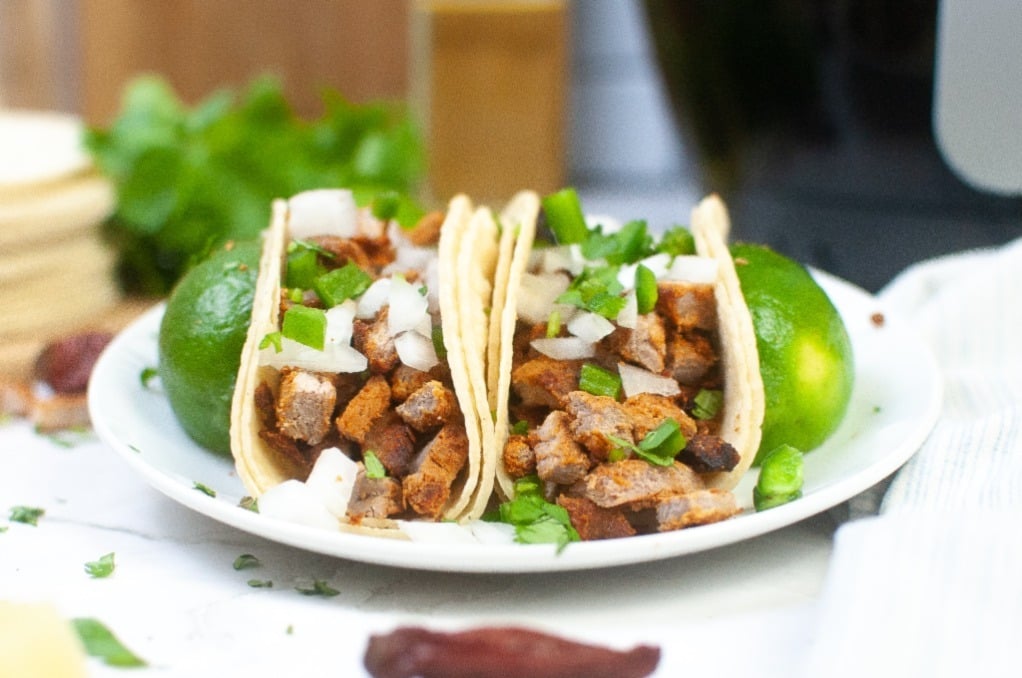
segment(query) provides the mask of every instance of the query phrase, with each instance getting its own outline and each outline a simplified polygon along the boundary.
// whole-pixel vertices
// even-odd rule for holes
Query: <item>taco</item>
[[[514,499],[519,482],[541,487],[545,497],[563,507],[583,540],[671,530],[726,519],[741,511],[731,491],[752,464],[759,442],[765,402],[753,327],[726,243],[729,227],[727,211],[717,196],[706,197],[691,213],[691,230],[675,227],[656,241],[641,220],[621,225],[584,218],[575,192],[568,189],[541,200],[533,194],[518,195],[501,216],[503,230],[494,286],[489,382],[494,421],[494,447],[497,492],[506,500]],[[554,244],[536,242],[538,224],[551,230]]]
[[[323,189],[274,202],[271,225],[265,233],[255,300],[232,405],[232,454],[246,490],[261,502],[282,487],[303,483],[312,487],[341,529],[398,537],[403,520],[472,520],[481,514],[492,490],[492,471],[483,479],[483,448],[492,446],[493,429],[487,411],[485,432],[477,405],[485,402],[485,317],[497,248],[496,224],[488,210],[476,209],[465,195],[452,198],[445,213],[428,214],[410,231],[373,216],[369,208],[358,208],[350,191]],[[482,338],[468,326],[482,318]]]

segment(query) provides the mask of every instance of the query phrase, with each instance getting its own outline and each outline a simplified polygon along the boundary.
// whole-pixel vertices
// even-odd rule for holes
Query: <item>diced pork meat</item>
[[[379,237],[371,237],[363,235],[356,236],[351,240],[364,252],[373,272],[378,272],[396,260],[396,251],[389,238],[382,233]]]
[[[365,438],[374,421],[390,409],[391,394],[389,385],[384,377],[378,375],[370,378],[359,392],[348,403],[336,421],[338,432],[344,437],[361,445],[365,443]]]
[[[740,455],[734,447],[718,436],[697,434],[688,439],[687,445],[678,456],[677,459],[698,473],[730,471],[740,462]]]
[[[633,427],[634,441],[640,441],[650,432],[655,429],[668,419],[672,419],[678,423],[680,432],[687,440],[695,435],[697,430],[696,424],[689,415],[676,404],[673,399],[665,396],[649,393],[640,393],[625,400],[623,408]]]
[[[570,416],[563,411],[553,410],[546,418],[536,433],[537,442],[534,447],[537,474],[543,480],[562,485],[569,485],[583,478],[589,469],[590,462],[583,449],[573,438],[570,429]]]
[[[401,362],[394,343],[394,338],[390,335],[387,321],[389,306],[383,306],[372,321],[355,320],[353,325],[352,346],[367,357],[370,372],[374,374],[387,374]]]
[[[582,364],[581,360],[561,361],[542,356],[521,364],[512,372],[512,387],[524,406],[542,406],[550,408],[561,408],[568,394],[577,388]]]
[[[279,432],[293,439],[315,445],[322,441],[331,428],[331,420],[336,402],[336,390],[328,377],[300,369],[286,368],[280,372],[281,379],[276,408],[276,419]]]
[[[468,460],[468,438],[464,427],[459,423],[452,422],[445,425],[437,434],[418,454],[412,464],[412,473],[404,478],[402,484],[406,504],[419,515],[434,519],[440,516],[450,497],[452,486],[457,476]]]
[[[397,414],[410,426],[420,432],[427,432],[437,428],[459,411],[454,392],[444,387],[439,381],[432,380],[424,384],[410,395],[403,403],[396,408]]]
[[[403,364],[396,366],[389,376],[391,391],[391,396],[394,402],[403,402],[415,391],[434,378],[431,374]]]
[[[372,270],[372,262],[363,248],[355,239],[336,236],[314,236],[308,240],[331,254],[330,263],[332,267],[340,267],[350,262],[354,264],[364,271]]]
[[[575,440],[584,446],[595,459],[602,461],[606,460],[610,452],[620,446],[611,439],[615,438],[633,444],[632,423],[621,404],[609,396],[596,396],[584,391],[572,391],[566,398],[565,408],[571,419],[570,429]]]
[[[288,464],[304,470],[306,476],[311,469],[311,465],[298,442],[274,429],[261,429],[258,436],[268,447],[285,460]]]
[[[637,316],[635,329],[618,328],[604,340],[606,346],[627,362],[644,368],[658,374],[664,371],[667,351],[666,334],[662,318],[654,312]]]
[[[695,328],[705,330],[714,330],[717,326],[717,312],[713,286],[709,284],[694,283],[677,281],[659,281],[658,286],[658,297],[656,305],[657,312],[666,318],[676,330],[687,330]]]
[[[610,509],[599,507],[588,498],[561,495],[556,502],[567,510],[572,525],[576,530],[583,541],[626,537],[635,535],[636,531],[619,509]]]
[[[643,508],[655,504],[659,498],[688,493],[704,487],[703,482],[695,472],[682,464],[676,462],[670,466],[662,466],[651,464],[643,460],[634,458],[600,465],[587,475],[585,496],[599,506],[606,508],[627,505],[633,508]]]
[[[536,472],[536,455],[529,443],[528,435],[510,435],[503,449],[503,467],[511,478],[521,478]]]
[[[433,245],[439,242],[440,229],[445,219],[445,214],[440,211],[434,211],[428,213],[421,217],[414,227],[404,232],[405,237],[415,245],[421,247]]]
[[[365,473],[360,467],[348,506],[347,513],[350,518],[356,521],[366,518],[385,518],[404,512],[404,505],[401,483],[395,478],[388,476],[381,478],[369,478]]]
[[[662,532],[680,529],[687,527],[722,521],[741,513],[733,494],[728,491],[713,488],[697,490],[683,494],[666,498],[659,502],[656,507],[657,529]]]
[[[404,477],[415,457],[415,439],[412,431],[393,410],[388,410],[375,419],[366,434],[362,446],[363,453],[371,450],[378,458],[391,476]]]
[[[693,385],[698,384],[705,379],[718,362],[718,356],[709,339],[701,333],[695,332],[671,334],[668,343],[667,372],[682,385]]]
[[[277,426],[276,419],[276,408],[275,397],[270,387],[266,382],[260,381],[255,390],[254,395],[254,403],[259,419],[261,429],[276,430]]]

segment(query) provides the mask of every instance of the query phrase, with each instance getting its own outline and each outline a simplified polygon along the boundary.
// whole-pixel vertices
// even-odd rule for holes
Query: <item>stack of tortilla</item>
[[[113,253],[100,242],[99,225],[113,211],[115,200],[113,187],[93,166],[81,145],[82,123],[73,116],[55,113],[0,110],[0,305],[0,377],[21,378],[29,375],[34,358],[47,341],[94,325],[114,308],[119,298],[113,271]]]

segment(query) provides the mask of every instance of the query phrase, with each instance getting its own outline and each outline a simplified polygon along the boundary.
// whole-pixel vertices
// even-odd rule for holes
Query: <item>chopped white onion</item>
[[[642,393],[649,393],[666,396],[673,396],[680,393],[679,384],[672,378],[663,376],[635,366],[624,363],[618,363],[618,371],[622,381],[622,388],[626,398]]]
[[[665,276],[665,280],[710,284],[714,283],[717,278],[718,268],[716,260],[710,258],[693,255],[680,255],[675,258]]]
[[[615,322],[621,327],[628,329],[636,329],[638,317],[637,299],[636,294],[634,289],[627,291],[625,298],[625,304],[615,319]]]
[[[431,338],[427,338],[415,331],[406,331],[395,337],[394,342],[395,348],[401,362],[406,365],[422,371],[428,371],[433,367],[438,364],[439,360]]]
[[[353,321],[356,316],[358,304],[353,300],[349,299],[329,309],[325,312],[327,323],[325,339],[325,343],[341,346],[350,345],[353,328]]]
[[[387,316],[389,336],[396,336],[401,333],[414,328],[420,324],[424,317],[428,317],[428,299],[420,292],[421,285],[408,283],[402,276],[393,276],[388,296],[389,311]]]
[[[295,367],[312,371],[347,373],[360,372],[366,369],[368,362],[365,356],[350,346],[326,343],[322,352],[288,338],[281,337],[281,351],[277,352],[274,346],[268,346],[259,352],[259,364],[279,369],[286,367]]]
[[[596,343],[614,331],[614,324],[606,318],[598,314],[589,312],[582,312],[575,315],[567,324],[568,332],[588,343]]]
[[[621,230],[622,224],[619,220],[612,216],[595,214],[596,215],[586,215],[585,220],[587,225],[590,230],[594,229],[598,226],[602,226],[602,232],[605,234],[613,233]]]
[[[345,518],[359,468],[358,464],[336,447],[330,447],[320,453],[305,483],[330,513],[338,518]]]
[[[317,494],[304,483],[295,479],[289,479],[269,489],[258,497],[259,512],[262,516],[313,527],[339,531],[339,522],[324,505]]]
[[[617,281],[622,287],[627,290],[633,289],[635,286],[635,281],[638,264],[622,264],[618,272]]]
[[[556,273],[565,271],[569,271],[573,268],[574,264],[570,248],[566,246],[554,246],[533,251],[536,261],[529,268],[544,273]]]
[[[480,543],[487,544],[511,544],[515,542],[515,536],[516,532],[514,526],[506,523],[492,522],[481,520],[470,522],[468,526],[474,536]]]
[[[424,271],[432,260],[437,259],[437,252],[434,248],[419,247],[409,244],[402,244],[395,248],[395,260],[382,269],[382,274],[386,276],[407,271]]]
[[[553,338],[541,338],[532,340],[531,346],[541,353],[556,360],[568,360],[588,358],[595,355],[595,344],[583,340],[577,337],[557,337]]]
[[[669,269],[672,259],[670,255],[665,253],[657,253],[637,262],[647,267],[654,275],[658,280],[664,277]]]
[[[540,274],[524,273],[522,278],[519,290],[519,296],[516,310],[520,318],[530,323],[546,322],[553,308],[555,300],[567,290],[570,282],[567,276],[562,273],[550,273]]]
[[[391,286],[391,278],[379,278],[373,282],[358,299],[356,318],[366,320],[374,318],[381,308],[387,304]]]
[[[291,238],[301,239],[322,235],[335,235],[341,237],[354,237],[358,231],[358,209],[351,191],[340,189],[317,189],[299,193],[288,200],[289,212],[288,221]]]

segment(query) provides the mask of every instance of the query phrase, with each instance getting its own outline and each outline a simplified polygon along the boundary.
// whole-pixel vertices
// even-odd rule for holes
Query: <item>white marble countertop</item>
[[[130,675],[268,675],[299,667],[303,676],[365,675],[360,663],[369,635],[407,623],[460,629],[486,624],[517,624],[623,648],[639,643],[658,643],[664,652],[657,676],[674,676],[701,666],[717,669],[714,675],[781,675],[810,640],[805,632],[827,568],[839,508],[764,536],[702,553],[633,566],[565,573],[492,575],[423,572],[346,561],[274,543],[224,525],[163,497],[90,433],[53,438],[36,433],[26,422],[14,420],[0,426],[0,510],[0,600],[50,602],[65,616],[98,618],[150,665]],[[114,552],[116,570],[108,578],[93,579],[84,571],[84,564]],[[46,511],[35,526],[6,520],[11,506],[36,506]],[[295,588],[308,586],[319,579],[340,592],[334,597],[305,596]],[[248,552],[262,563],[257,569],[234,570],[233,561]],[[90,676],[124,675],[124,671],[90,660]],[[273,581],[272,588],[252,588],[246,583],[253,578]]]

